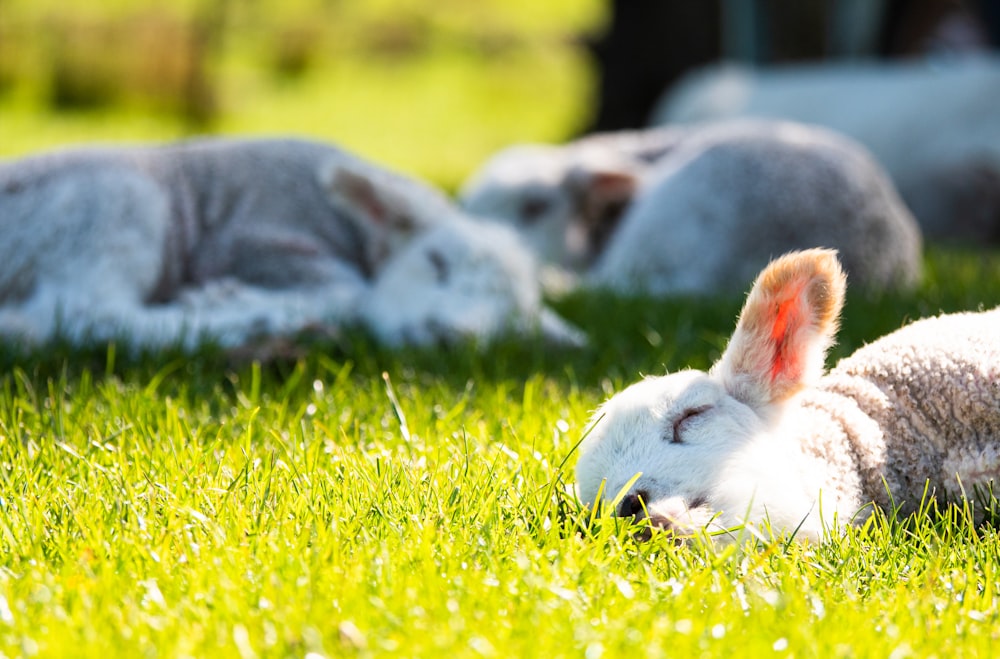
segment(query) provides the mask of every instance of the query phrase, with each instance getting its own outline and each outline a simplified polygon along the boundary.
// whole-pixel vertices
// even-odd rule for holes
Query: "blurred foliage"
[[[592,75],[583,41],[599,29],[604,18],[600,0],[513,1],[413,0],[257,0],[231,1],[185,0],[167,5],[125,0],[65,3],[54,0],[0,0],[0,155],[8,156],[78,141],[167,139],[194,133],[293,133],[336,141],[396,168],[424,175],[451,189],[492,150],[514,141],[555,141],[571,136],[587,119]]]

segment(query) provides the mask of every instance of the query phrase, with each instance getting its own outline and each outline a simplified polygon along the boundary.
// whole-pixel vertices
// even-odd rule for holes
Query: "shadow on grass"
[[[659,299],[591,291],[574,293],[552,304],[562,315],[588,333],[590,345],[578,349],[553,347],[539,340],[506,339],[480,349],[470,344],[451,348],[385,349],[361,331],[346,331],[320,337],[300,336],[287,354],[271,354],[261,361],[262,385],[281,387],[293,374],[307,386],[313,379],[349,363],[354,377],[380,378],[382,374],[417,374],[460,389],[470,382],[518,382],[539,374],[580,387],[599,387],[630,382],[644,374],[657,374],[682,368],[707,368],[720,355],[735,324],[743,295],[712,299]],[[837,345],[832,349],[829,364],[909,321],[936,313],[994,307],[1000,304],[1000,249],[976,251],[934,248],[928,253],[926,279],[916,291],[904,294],[865,295],[850,288]],[[190,355],[178,349],[134,354],[123,346],[76,347],[59,342],[28,353],[0,345],[0,374],[19,369],[33,379],[65,378],[70,383],[85,373],[94,378],[113,376],[123,380],[144,383],[157,378],[168,393],[180,385],[189,392],[217,391],[218,385],[249,380],[239,376],[254,368],[251,360],[237,360],[219,347],[207,346]]]
[[[537,374],[584,384],[596,383],[603,379],[629,380],[641,373],[657,373],[686,366],[706,368],[721,350],[740,305],[740,299],[710,300],[658,300],[641,297],[621,297],[603,292],[577,293],[553,304],[560,313],[586,331],[590,345],[580,348],[554,346],[535,336],[529,339],[505,338],[486,346],[463,344],[447,347],[387,349],[361,330],[344,330],[315,335],[303,334],[274,346],[266,345],[236,355],[210,343],[189,354],[178,348],[155,351],[133,351],[125,343],[80,347],[61,341],[27,352],[8,346],[0,346],[0,374],[16,368],[38,379],[65,377],[70,383],[85,372],[95,378],[114,376],[124,380],[143,382],[159,375],[167,388],[174,379],[183,380],[187,387],[202,379],[208,388],[234,373],[241,374],[258,362],[265,380],[282,381],[303,367],[310,373],[333,370],[337,365],[351,363],[353,375],[379,378],[382,372],[417,374],[462,387],[470,380],[492,382],[523,380]]]

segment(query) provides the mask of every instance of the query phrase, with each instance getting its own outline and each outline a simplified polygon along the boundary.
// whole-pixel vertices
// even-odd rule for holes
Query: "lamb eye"
[[[549,200],[541,198],[528,198],[521,204],[520,211],[521,222],[526,225],[530,225],[539,221],[545,214],[549,212],[551,206]]]
[[[405,212],[400,212],[391,220],[391,226],[404,235],[410,235],[415,231],[418,225],[415,217]]]
[[[429,260],[434,269],[437,283],[442,284],[448,282],[449,272],[449,268],[447,260],[441,252],[437,250],[431,250],[426,254]]]
[[[706,405],[685,409],[673,422],[671,443],[678,444],[683,444],[682,432],[686,423],[702,414],[711,407]]]

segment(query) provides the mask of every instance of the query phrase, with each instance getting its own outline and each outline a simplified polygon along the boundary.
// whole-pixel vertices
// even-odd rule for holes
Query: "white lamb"
[[[643,176],[652,165],[675,147],[686,131],[670,129],[597,134],[562,145],[524,144],[507,147],[493,156],[468,178],[459,193],[460,204],[472,214],[513,225],[546,263],[578,273],[584,272],[600,255],[626,209],[642,186]]]
[[[651,120],[654,125],[693,123],[751,117],[784,119],[824,126],[851,137],[867,147],[884,166],[927,236],[937,240],[1000,241],[1000,110],[1000,57],[981,57],[945,61],[938,59],[897,62],[860,62],[787,65],[773,68],[753,69],[731,64],[711,66],[688,76],[665,94]]]
[[[775,255],[798,248],[823,247],[838,249],[853,282],[867,290],[912,287],[921,274],[921,237],[918,227],[881,169],[861,146],[828,130],[788,122],[743,121],[709,126],[666,129],[594,136],[560,147],[516,147],[500,153],[472,177],[461,193],[462,203],[471,213],[507,222],[519,228],[544,260],[579,274],[584,285],[657,294],[705,294],[737,290]]]
[[[932,494],[952,502],[1000,479],[1000,308],[985,312],[955,314],[920,320],[860,349],[823,375],[824,356],[834,337],[846,281],[833,251],[817,249],[788,254],[771,263],[756,279],[725,352],[708,373],[690,370],[642,380],[612,397],[595,414],[591,431],[581,445],[577,468],[578,494],[584,502],[617,502],[617,515],[648,517],[651,524],[684,535],[704,529],[710,532],[767,522],[776,533],[797,531],[797,537],[815,540],[843,524],[866,518],[869,503],[910,513],[920,504],[927,484]]]
[[[139,349],[179,344],[190,348],[209,338],[225,346],[239,346],[258,336],[292,333],[317,324],[363,324],[387,344],[425,344],[464,338],[487,341],[508,330],[523,331],[538,327],[552,340],[579,344],[583,336],[543,306],[531,253],[508,228],[469,221],[443,195],[418,181],[396,175],[329,145],[307,141],[209,139],[159,147],[91,148],[58,152],[2,163],[0,176],[0,336],[36,344],[60,335],[79,343],[123,338]]]

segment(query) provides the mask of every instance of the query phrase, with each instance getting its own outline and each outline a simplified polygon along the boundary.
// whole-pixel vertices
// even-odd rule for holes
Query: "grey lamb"
[[[296,139],[200,139],[170,145],[78,148],[3,162],[0,171],[0,337],[34,344],[61,335],[75,342],[126,338],[136,347],[194,346],[206,339],[237,347],[256,337],[292,333],[317,324],[362,324],[386,344],[424,344],[468,338],[486,341],[507,330],[537,330],[556,341],[579,343],[583,337],[543,304],[531,253],[509,228],[469,221],[442,193],[417,180],[395,174],[329,144]]]
[[[918,227],[884,172],[862,146],[829,130],[788,122],[758,120],[591,136],[563,146],[517,146],[501,152],[471,177],[461,193],[463,205],[476,215],[508,222],[520,231],[545,261],[576,274],[582,285],[656,294],[708,294],[737,291],[773,257],[790,250],[817,247],[836,248],[858,289],[877,290],[912,287],[921,277],[921,235]]]

